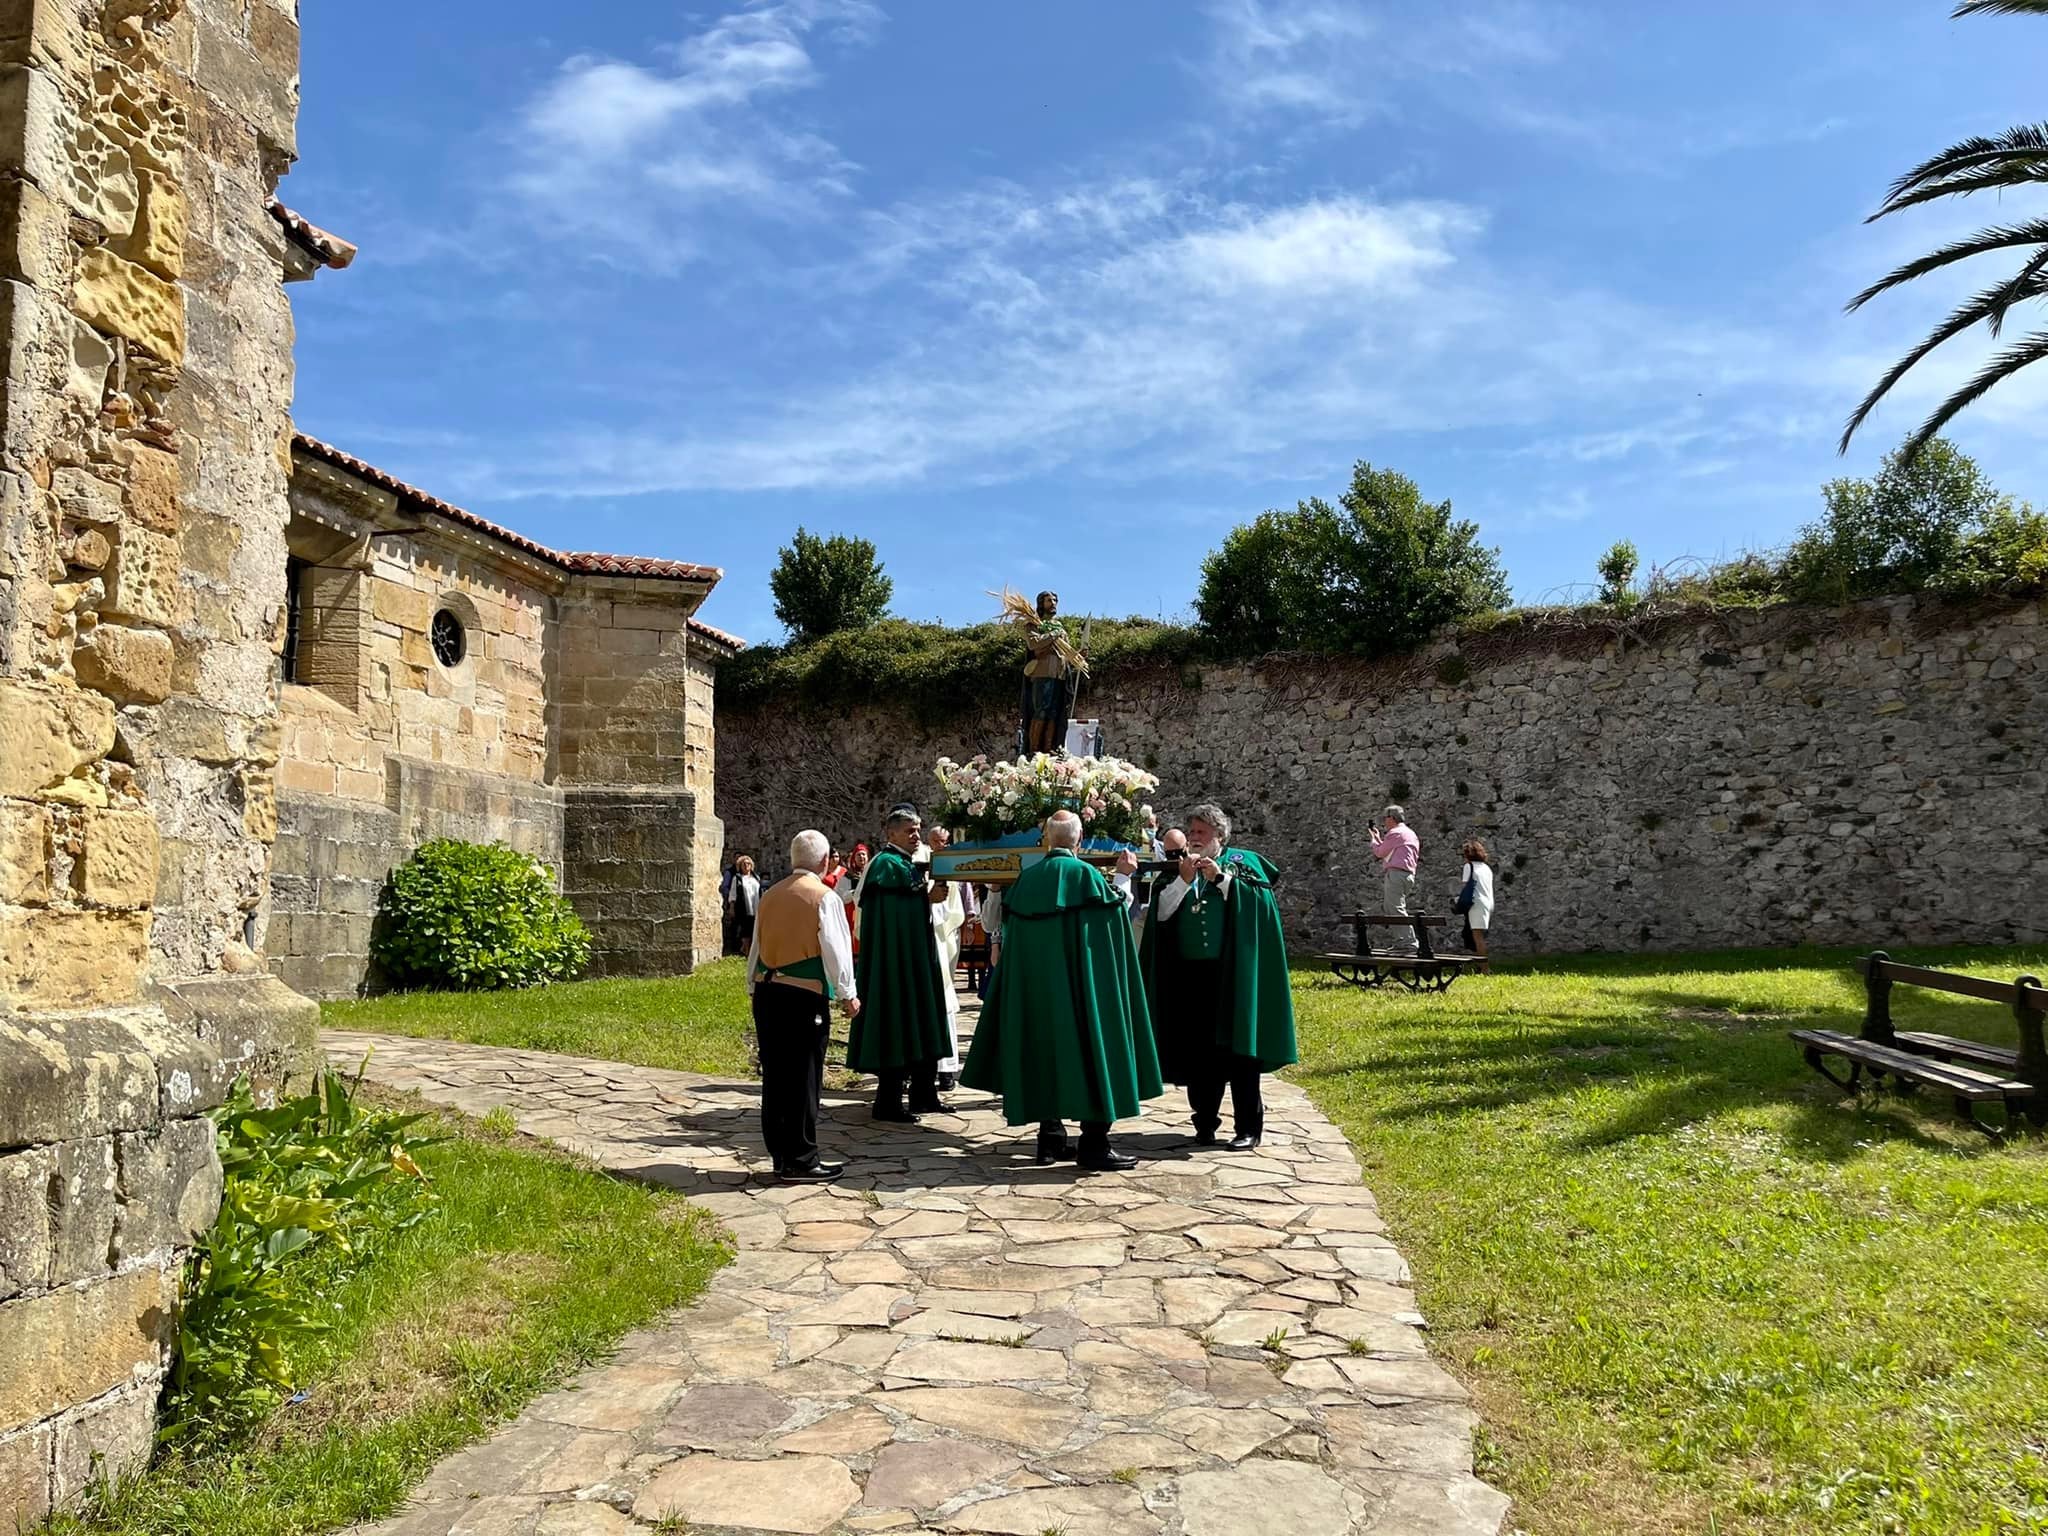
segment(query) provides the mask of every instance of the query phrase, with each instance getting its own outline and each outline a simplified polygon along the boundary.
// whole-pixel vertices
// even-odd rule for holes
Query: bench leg
[[[1824,1078],[1852,1095],[1860,1091],[1863,1067],[1861,1063],[1852,1061],[1848,1063],[1849,1073],[1846,1078],[1837,1076],[1826,1064],[1827,1058],[1817,1048],[1807,1047],[1804,1052],[1806,1062]]]

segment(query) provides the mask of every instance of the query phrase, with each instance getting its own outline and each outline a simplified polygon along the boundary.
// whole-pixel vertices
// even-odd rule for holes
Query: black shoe
[[[1073,1156],[1071,1143],[1064,1133],[1054,1137],[1041,1133],[1037,1139],[1035,1162],[1041,1166],[1048,1166]]]
[[[927,1098],[912,1099],[909,1104],[909,1110],[913,1115],[946,1113],[946,1106],[935,1094]]]
[[[878,1105],[873,1111],[871,1118],[876,1122],[893,1124],[916,1125],[921,1123],[918,1115],[910,1109],[899,1106],[886,1109]]]
[[[1117,1151],[1108,1145],[1085,1150],[1078,1159],[1078,1165],[1082,1170],[1093,1172],[1128,1171],[1138,1166],[1138,1160],[1135,1156]]]
[[[827,1183],[838,1180],[845,1171],[845,1164],[830,1163],[819,1160],[806,1167],[778,1170],[776,1177],[783,1183]]]
[[[1240,1152],[1257,1149],[1261,1143],[1261,1135],[1240,1133],[1234,1136],[1227,1146],[1227,1151]]]
[[[937,1088],[941,1093],[954,1091],[958,1085],[958,1073],[940,1073],[937,1080]]]
[[[1213,1147],[1219,1145],[1219,1138],[1216,1129],[1202,1129],[1197,1131],[1190,1145],[1198,1147]]]

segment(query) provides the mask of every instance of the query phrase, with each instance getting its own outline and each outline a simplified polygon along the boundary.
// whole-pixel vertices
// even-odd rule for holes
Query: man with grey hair
[[[1371,853],[1382,865],[1383,913],[1390,916],[1409,916],[1419,861],[1419,838],[1406,821],[1404,807],[1389,803],[1381,813],[1385,832],[1371,841]],[[1411,954],[1418,952],[1413,928],[1402,927],[1394,930],[1389,947],[1396,953]]]
[[[1140,957],[1165,1077],[1186,1087],[1198,1146],[1217,1146],[1224,1090],[1230,1093],[1234,1125],[1231,1151],[1258,1148],[1263,1134],[1262,1075],[1298,1059],[1284,936],[1274,889],[1278,871],[1261,855],[1231,843],[1232,821],[1219,806],[1204,803],[1189,814],[1177,878],[1157,890]]]
[[[1038,1124],[1037,1163],[1048,1165],[1074,1155],[1083,1171],[1129,1170],[1137,1161],[1110,1145],[1111,1122],[1138,1113],[1142,1101],[1163,1091],[1124,900],[1098,870],[1077,856],[1083,826],[1073,811],[1060,811],[1046,822],[1047,854],[1009,887],[1004,901],[1002,958],[992,974],[984,1008],[961,1079],[964,1085],[1000,1094],[1008,1125]],[[1064,1127],[1067,1119],[1080,1121],[1078,1156]]]
[[[830,858],[830,842],[820,831],[806,830],[793,837],[789,851],[793,873],[761,895],[748,960],[747,977],[761,1065],[763,1134],[777,1177],[787,1182],[824,1183],[840,1177],[844,1166],[819,1160],[816,1135],[831,1004],[837,998],[854,1018],[860,1014],[851,939],[842,902],[822,878]]]

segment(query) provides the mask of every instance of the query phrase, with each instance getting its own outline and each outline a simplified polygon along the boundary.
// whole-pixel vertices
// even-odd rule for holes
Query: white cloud
[[[660,67],[589,55],[574,56],[521,114],[513,145],[512,191],[545,221],[545,229],[617,242],[619,259],[658,268],[675,266],[696,252],[701,214],[710,207],[781,219],[808,213],[847,193],[853,169],[824,136],[777,122],[766,113],[769,102],[814,87],[821,78],[809,47],[816,36],[863,42],[881,25],[881,12],[866,0],[754,0],[666,51]]]
[[[1392,7],[1355,0],[1211,0],[1206,9],[1213,41],[1200,71],[1218,100],[1237,116],[1291,118],[1330,128],[1352,127],[1388,109],[1396,91],[1416,79],[1456,79],[1468,85],[1473,76],[1502,69],[1549,64],[1562,52],[1558,20],[1547,10],[1521,0],[1442,8]]]

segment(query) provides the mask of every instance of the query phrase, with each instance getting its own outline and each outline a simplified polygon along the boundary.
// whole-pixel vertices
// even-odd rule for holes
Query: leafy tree
[[[1450,502],[1428,503],[1407,476],[1360,461],[1336,507],[1315,497],[1289,511],[1269,511],[1231,532],[1205,562],[1196,608],[1203,628],[1226,650],[1246,654],[1282,648],[1375,655],[1413,649],[1445,624],[1506,606],[1510,591],[1496,550],[1478,545],[1476,524],[1453,519]]]
[[[1988,227],[1898,267],[1855,297],[1847,307],[1853,312],[1872,299],[1924,275],[1980,254],[2012,250],[2025,257],[2016,272],[1964,301],[1918,345],[1888,371],[1850,417],[1840,443],[1843,451],[1876,406],[1913,367],[1949,340],[1983,322],[1995,339],[2014,305],[2048,296],[2048,218],[2034,218]],[[2041,185],[2048,180],[2048,123],[2017,126],[1994,138],[1972,137],[1949,147],[1896,180],[1871,221],[1938,199]],[[1903,450],[1908,458],[1918,455],[1955,416],[2017,371],[2048,356],[2048,328],[2003,347],[1968,381],[1955,390],[1908,439]],[[1952,13],[1957,18],[1979,13],[2048,16],[2048,0],[1964,0]]]
[[[1603,604],[1618,607],[1630,605],[1635,599],[1634,583],[1640,555],[1632,541],[1621,540],[1612,545],[1602,556],[1596,568],[1601,582],[1599,600]]]
[[[842,631],[868,628],[884,616],[893,593],[893,582],[882,570],[872,541],[839,535],[819,537],[799,527],[791,544],[780,549],[778,562],[769,579],[775,612],[795,643],[807,643]]]
[[[1886,457],[1874,478],[1839,478],[1823,487],[1823,517],[1803,530],[1785,559],[1785,585],[1794,596],[1826,600],[1967,584],[1962,570],[1973,539],[2009,506],[1974,461],[1946,439],[1934,438],[1914,457],[1911,442]]]

